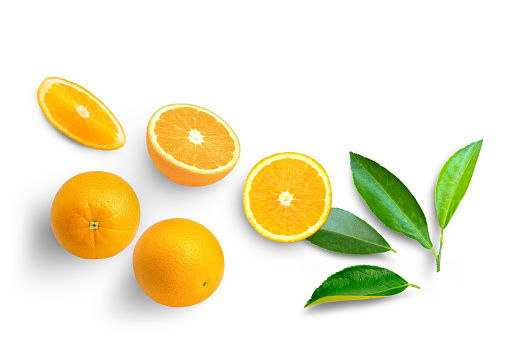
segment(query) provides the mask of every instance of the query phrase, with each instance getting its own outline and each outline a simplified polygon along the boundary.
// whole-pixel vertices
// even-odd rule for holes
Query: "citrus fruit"
[[[107,172],[93,171],[76,175],[63,184],[55,196],[51,209],[51,225],[56,238],[61,245],[69,252],[79,257],[89,259],[97,259],[110,257],[117,254],[127,247],[135,237],[140,219],[140,207],[137,196],[129,184],[117,175]]]
[[[211,232],[202,225],[192,220],[179,218],[165,220],[155,224],[146,230],[139,239],[135,247],[133,255],[133,267],[136,279],[142,289],[150,298],[163,305],[175,307],[185,307],[199,303],[208,298],[217,288],[221,282],[224,270],[224,258],[220,244]]]
[[[157,168],[169,179],[179,184],[187,186],[201,186],[211,184],[221,179],[229,173],[237,163],[240,153],[240,146],[237,136],[227,123],[215,114],[201,107],[185,104],[173,104],[162,107],[153,114],[149,121],[147,131],[147,146],[150,157]]]
[[[41,110],[53,126],[72,139],[86,146],[97,149],[104,150],[114,150],[120,148],[125,144],[126,140],[124,132],[120,124],[115,117],[105,105],[91,93],[84,88],[78,85],[66,80],[54,77],[49,77],[42,82],[37,92],[38,100]]]
[[[244,207],[247,218],[252,225],[260,234],[269,239],[281,242],[294,242],[307,238],[318,230],[326,221],[331,208],[331,188],[327,174],[320,164],[308,156],[297,153],[280,153],[268,157],[260,161],[251,171],[248,176],[245,184],[243,197]]]

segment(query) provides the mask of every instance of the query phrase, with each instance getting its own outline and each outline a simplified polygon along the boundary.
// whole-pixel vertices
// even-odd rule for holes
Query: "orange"
[[[59,243],[69,252],[79,257],[89,259],[97,259],[110,257],[116,255],[129,245],[136,235],[140,218],[140,207],[137,196],[129,184],[118,176],[107,172],[94,171],[76,175],[63,184],[55,196],[51,209],[51,223],[54,234]]]
[[[175,307],[184,307],[197,304],[208,298],[217,288],[222,280],[224,269],[224,258],[220,244],[209,230],[195,221],[179,218],[162,221],[153,225],[142,234],[135,247],[133,255],[133,267],[136,279],[142,289],[150,298],[163,305]]]
[[[317,231],[326,221],[331,208],[331,189],[329,179],[323,167],[313,159],[308,156],[297,153],[280,153],[268,157],[260,161],[250,172],[245,183],[243,198],[245,211],[247,218],[252,225],[260,234],[269,239],[281,242],[294,242],[307,238]]]
[[[53,126],[72,139],[86,146],[97,149],[104,150],[114,150],[120,148],[125,144],[126,140],[124,132],[120,124],[115,117],[105,105],[91,93],[84,88],[67,80],[53,77],[49,77],[42,82],[37,93],[39,105],[42,111]]]
[[[201,107],[185,104],[173,104],[162,107],[153,114],[149,121],[147,131],[147,146],[150,157],[157,168],[169,179],[179,184],[187,186],[201,186],[211,184],[221,179],[231,171],[238,161],[240,154],[240,147],[238,139],[235,133],[228,124],[215,114]]]

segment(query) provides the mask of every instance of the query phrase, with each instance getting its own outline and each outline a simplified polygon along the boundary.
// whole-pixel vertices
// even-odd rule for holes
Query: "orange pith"
[[[38,100],[42,111],[53,126],[66,135],[76,141],[88,147],[105,150],[113,150],[122,147],[125,143],[125,135],[119,122],[104,104],[91,93],[84,88],[67,80],[52,77],[54,78],[46,78],[41,84],[38,90]]]
[[[150,119],[147,130],[147,147],[152,160],[158,169],[167,177],[180,184],[190,186],[200,186],[210,184],[221,179],[232,170],[238,160],[240,153],[240,147],[237,136],[228,124],[215,114],[201,107],[185,104],[173,104],[160,108]]]
[[[324,169],[313,159],[305,155],[297,153],[279,153],[262,160],[252,169],[247,178],[244,190],[244,206],[247,218],[256,230],[264,236],[270,239],[282,242],[292,242],[304,239],[316,232],[327,219],[331,206],[331,193],[329,179]]]

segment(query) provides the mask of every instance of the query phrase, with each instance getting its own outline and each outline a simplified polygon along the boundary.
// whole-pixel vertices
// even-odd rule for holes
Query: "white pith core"
[[[291,201],[295,198],[293,198],[293,194],[291,194],[287,191],[283,192],[279,195],[278,201],[280,201],[281,205],[287,207],[291,205]]]
[[[189,133],[188,139],[196,145],[197,144],[201,145],[204,140],[203,139],[203,135],[202,137],[201,132],[195,129],[191,129]]]
[[[85,106],[81,105],[80,105],[76,107],[76,110],[79,115],[84,118],[89,118],[90,114]]]

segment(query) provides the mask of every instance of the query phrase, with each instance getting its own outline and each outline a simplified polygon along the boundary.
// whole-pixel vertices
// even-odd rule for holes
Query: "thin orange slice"
[[[119,122],[107,107],[97,98],[83,87],[66,80],[54,77],[49,77],[42,82],[37,93],[38,97],[38,101],[42,111],[53,126],[66,135],[77,142],[89,147],[102,150],[113,150],[121,148],[126,142],[125,134]]]
[[[231,171],[238,161],[240,154],[240,146],[237,136],[230,126],[217,115],[206,109],[194,105],[184,104],[173,104],[162,107],[153,114],[149,121],[147,129],[147,146],[149,154],[156,167],[169,179],[179,184],[187,186],[201,186],[211,184],[221,179]]]
[[[306,155],[297,153],[280,153],[268,157],[260,161],[250,172],[245,183],[243,198],[245,211],[247,218],[254,228],[263,236],[269,239],[281,242],[294,242],[307,238],[316,232],[326,221],[331,208],[331,188],[329,179],[323,167],[313,159]]]

